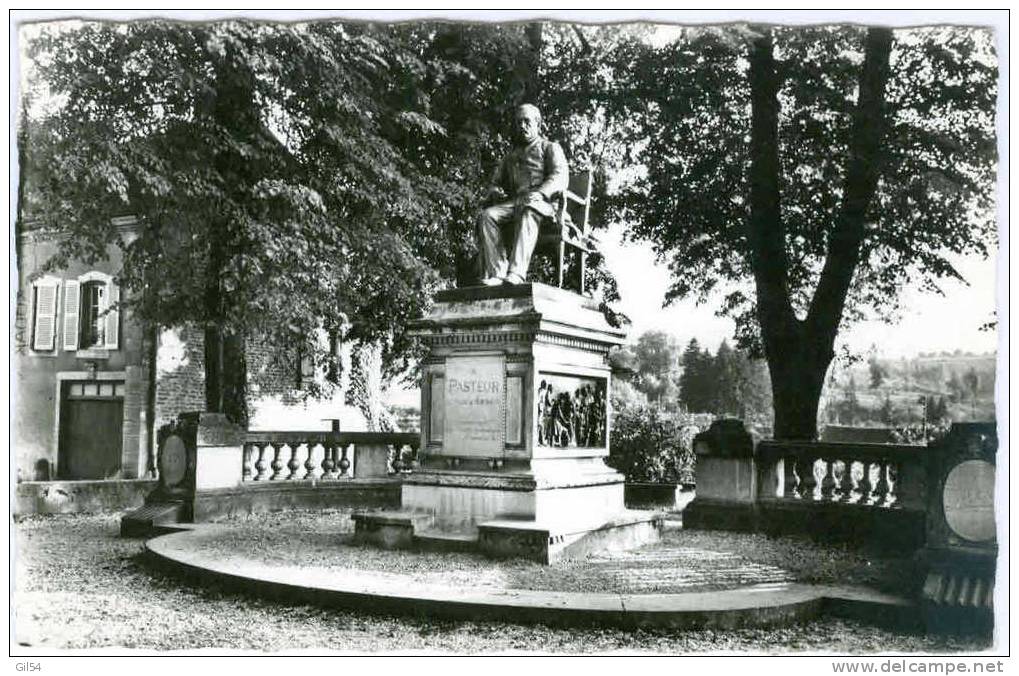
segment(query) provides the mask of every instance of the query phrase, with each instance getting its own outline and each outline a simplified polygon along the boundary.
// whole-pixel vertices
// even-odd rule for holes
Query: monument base
[[[355,523],[355,541],[387,549],[440,549],[458,551],[478,551],[493,558],[521,558],[548,565],[561,560],[583,557],[601,551],[630,549],[659,541],[663,528],[663,519],[660,513],[627,510],[608,516],[578,520],[571,524],[563,521],[543,521],[523,519],[495,519],[478,523],[470,530],[462,531],[436,530],[432,515],[424,512],[403,510],[395,512],[358,513],[353,516]]]
[[[406,548],[478,551],[494,558],[520,557],[546,564],[603,550],[630,548],[658,541],[662,528],[662,516],[657,513],[627,510],[623,507],[624,477],[605,465],[600,459],[578,458],[545,463],[523,472],[495,472],[426,470],[408,476],[402,488],[401,510],[393,512],[363,512],[354,515],[356,540],[386,548]]]
[[[403,479],[400,512],[355,514],[357,539],[385,546],[479,551],[495,557],[523,557],[545,563],[602,549],[636,546],[659,539],[662,519],[654,514],[625,510],[623,476],[606,465],[611,434],[609,349],[624,342],[624,332],[608,324],[596,300],[537,283],[493,287],[470,287],[439,292],[429,315],[411,323],[411,330],[429,349],[422,365],[421,441],[418,468]]]
[[[401,504],[404,509],[429,513],[434,516],[434,527],[441,530],[475,530],[479,523],[494,519],[530,520],[545,523],[556,523],[566,526],[578,520],[603,519],[623,510],[624,477],[605,465],[601,458],[565,458],[545,462],[531,461],[528,467],[513,471],[472,471],[426,470],[417,472],[407,477],[402,490]]]

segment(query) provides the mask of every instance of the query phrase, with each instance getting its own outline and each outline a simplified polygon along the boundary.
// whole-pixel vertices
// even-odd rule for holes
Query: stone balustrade
[[[760,441],[756,450],[756,463],[758,478],[758,500],[792,501],[802,503],[821,503],[889,510],[908,509],[925,510],[925,495],[927,448],[918,446],[859,443],[775,441]]]
[[[329,481],[359,478],[376,478],[402,474],[412,471],[415,466],[420,439],[417,433],[336,432],[319,431],[261,431],[246,433],[243,447],[242,482],[301,481]]]
[[[808,533],[823,538],[847,540],[916,549],[924,540],[931,452],[925,447],[886,444],[775,440],[754,441],[739,420],[720,420],[695,438],[697,486],[695,499],[683,512],[684,527],[752,531],[774,534]]]

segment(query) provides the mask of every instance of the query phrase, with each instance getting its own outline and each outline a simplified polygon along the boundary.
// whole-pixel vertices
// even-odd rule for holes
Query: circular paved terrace
[[[145,547],[155,563],[198,584],[218,583],[259,596],[379,612],[411,613],[433,617],[492,619],[553,624],[587,624],[689,628],[727,628],[779,625],[805,621],[827,613],[901,626],[916,625],[917,609],[909,599],[886,592],[906,590],[913,581],[912,563],[909,559],[877,558],[852,550],[813,544],[804,540],[668,528],[661,542],[630,551],[612,552],[548,566],[522,560],[494,561],[475,554],[456,552],[387,551],[351,544],[352,528],[349,512],[257,514],[218,524],[198,526],[150,540]]]

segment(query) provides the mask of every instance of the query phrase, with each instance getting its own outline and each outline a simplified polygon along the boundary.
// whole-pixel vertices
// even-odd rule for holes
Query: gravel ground
[[[732,589],[752,584],[796,581],[826,584],[864,585],[892,593],[907,593],[919,577],[911,556],[898,557],[817,544],[803,538],[776,538],[740,533],[668,530],[660,543],[625,552],[612,552],[550,566],[519,560],[494,562],[478,554],[386,551],[350,543],[353,528],[349,511],[332,511],[245,516],[228,520],[233,532],[204,541],[199,547],[219,558],[239,557],[274,565],[299,565],[317,568],[336,575],[355,572],[382,578],[397,577],[417,583],[492,589],[515,589],[609,593],[673,593]]]
[[[841,654],[867,654],[882,651],[938,653],[979,651],[990,647],[980,639],[904,635],[841,620],[826,619],[802,626],[781,629],[687,632],[568,629],[486,622],[429,621],[425,618],[387,616],[338,611],[303,605],[281,605],[211,589],[192,589],[144,568],[137,559],[143,542],[118,538],[119,515],[69,516],[26,518],[15,525],[16,556],[13,630],[18,644],[40,649],[116,647],[167,650],[211,648],[272,652],[306,649],[366,652],[411,650],[450,653],[534,651],[574,654],[613,651],[679,654],[723,651],[767,653],[825,652]],[[287,514],[286,523],[302,525],[309,534],[346,519],[338,513],[321,517]],[[264,515],[235,522],[253,534],[283,532],[281,517]],[[737,536],[688,532],[683,535],[710,539],[712,544],[743,552],[748,545]],[[803,546],[791,544],[790,549],[802,553]],[[324,548],[328,543],[311,538]]]

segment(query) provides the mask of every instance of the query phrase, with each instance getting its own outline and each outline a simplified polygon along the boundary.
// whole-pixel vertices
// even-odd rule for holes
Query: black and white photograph
[[[176,671],[181,656],[287,656],[292,659],[334,656],[675,656],[704,668],[772,668],[746,657],[780,656],[785,673],[1003,673],[1009,669],[1008,273],[1008,10],[643,10],[381,10],[11,10],[9,311],[10,669],[47,673],[85,663],[52,658],[105,656],[104,674],[146,668],[130,655]]]

